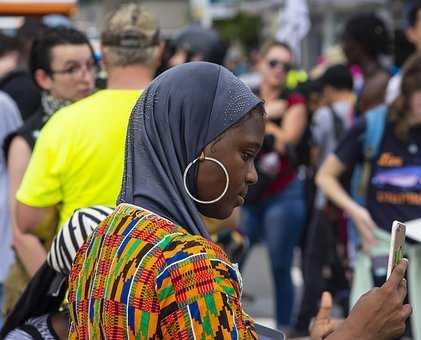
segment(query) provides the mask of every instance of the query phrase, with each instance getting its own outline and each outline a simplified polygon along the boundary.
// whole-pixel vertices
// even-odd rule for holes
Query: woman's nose
[[[257,170],[256,170],[254,162],[253,161],[250,167],[248,172],[247,173],[246,180],[248,185],[252,185],[258,182],[258,177]]]

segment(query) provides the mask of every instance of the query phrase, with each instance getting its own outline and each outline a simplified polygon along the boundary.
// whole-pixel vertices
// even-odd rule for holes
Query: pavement
[[[256,321],[268,327],[275,328],[276,324],[274,317],[275,313],[274,308],[274,290],[269,265],[269,261],[265,247],[261,244],[253,248],[242,271],[243,283],[244,287],[243,292],[243,306],[246,312]],[[299,254],[297,253],[295,257],[294,264],[292,271],[293,282],[295,287],[296,295],[295,314],[301,297],[302,287],[302,276],[299,267]]]

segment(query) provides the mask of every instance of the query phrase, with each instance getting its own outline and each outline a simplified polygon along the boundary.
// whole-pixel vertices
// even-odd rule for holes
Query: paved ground
[[[245,299],[244,299],[244,307],[247,313],[251,315],[255,320],[270,327],[275,327],[274,314],[273,287],[268,260],[267,254],[263,245],[259,245],[253,248],[242,274],[243,278]],[[297,299],[299,299],[301,294],[302,279],[300,270],[296,264],[292,271],[293,279],[296,290]],[[248,296],[253,296],[252,300],[247,299]]]

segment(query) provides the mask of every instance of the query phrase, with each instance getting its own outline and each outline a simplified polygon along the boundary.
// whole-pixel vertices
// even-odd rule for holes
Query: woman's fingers
[[[404,278],[403,278],[398,288],[398,292],[401,300],[403,302],[405,299],[407,295],[407,280]]]
[[[384,284],[383,286],[384,288],[394,290],[400,288],[400,287],[405,276],[406,271],[408,266],[408,260],[405,258],[400,261],[400,262],[393,270],[389,278]],[[406,292],[406,287],[405,290]]]

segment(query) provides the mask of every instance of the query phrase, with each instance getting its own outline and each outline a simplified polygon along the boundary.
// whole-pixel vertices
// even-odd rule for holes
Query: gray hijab
[[[118,203],[126,202],[145,208],[182,226],[191,233],[208,237],[208,233],[195,203],[186,193],[183,183],[183,173],[189,163],[199,156],[204,148],[230,127],[241,119],[261,102],[243,83],[224,67],[214,64],[202,62],[192,62],[175,67],[162,74],[151,83],[138,101],[131,114],[126,141],[126,149],[125,166],[122,187]],[[192,168],[188,175],[188,185],[191,192],[196,193],[196,169]]]

